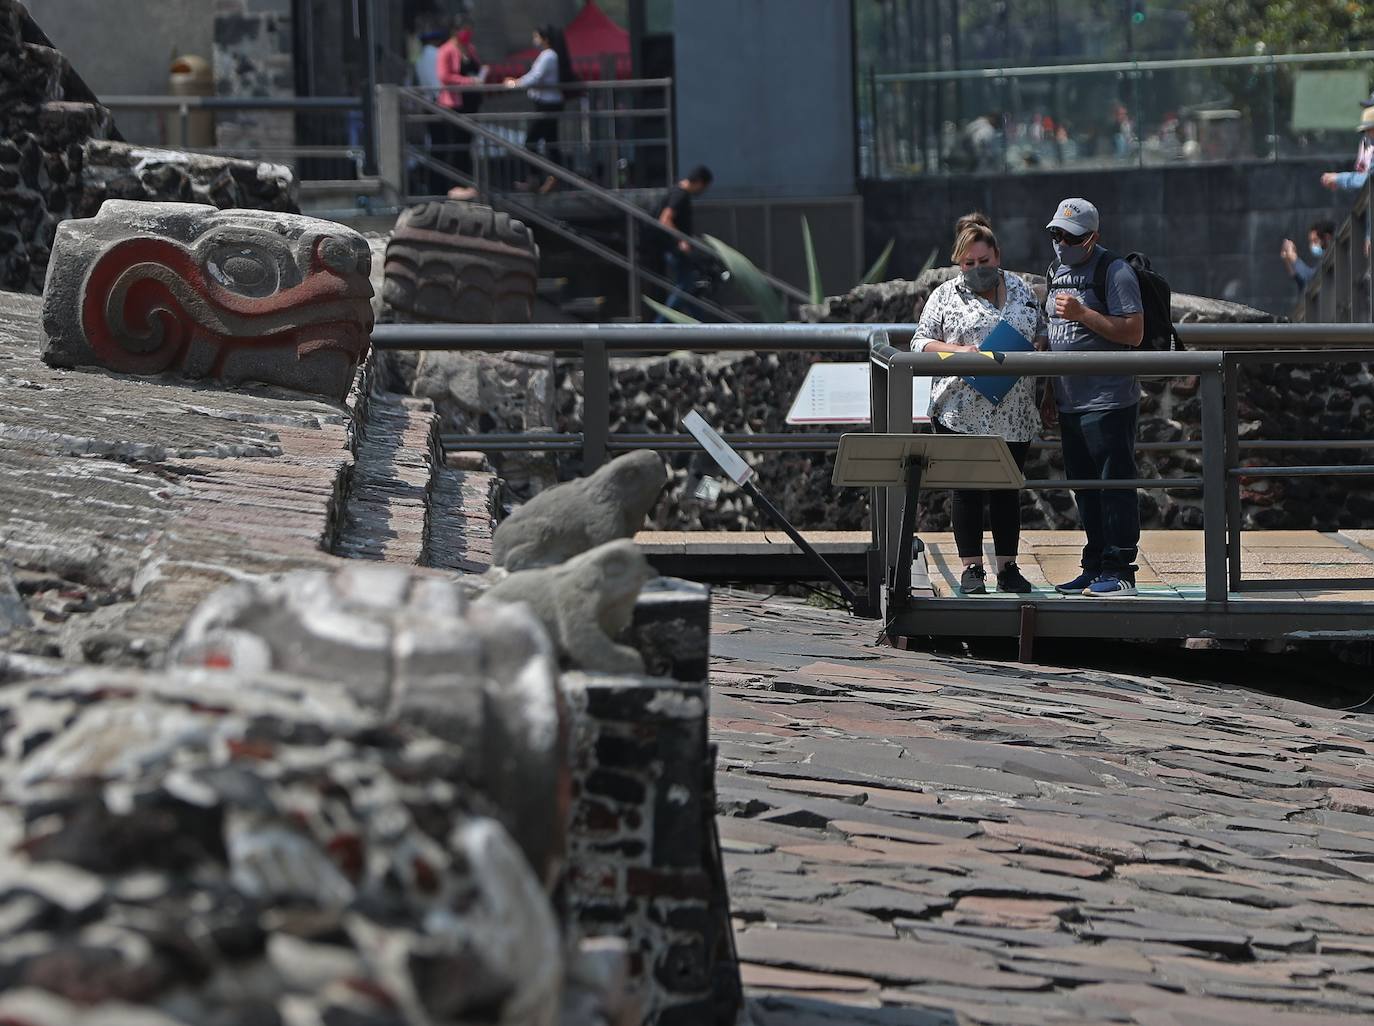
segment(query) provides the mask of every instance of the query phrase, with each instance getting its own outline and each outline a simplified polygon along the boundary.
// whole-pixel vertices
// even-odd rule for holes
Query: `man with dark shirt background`
[[[1082,198],[1065,199],[1047,225],[1056,255],[1048,284],[1046,304],[1052,352],[1126,352],[1141,346],[1145,321],[1139,283],[1134,270],[1123,260],[1099,246],[1099,215],[1095,206]],[[1060,421],[1065,474],[1068,479],[1102,481],[1135,479],[1135,444],[1140,388],[1133,375],[1072,375],[1053,379],[1044,404],[1046,421]],[[1078,490],[1074,494],[1086,538],[1079,577],[1055,587],[1060,593],[1105,598],[1136,595],[1135,579],[1140,527],[1136,489]],[[1103,260],[1109,261],[1103,274],[1098,267]]]
[[[713,175],[709,168],[699,164],[670,189],[657,219],[665,227],[687,235],[693,235],[693,222],[692,199],[706,190],[713,181]],[[668,244],[664,257],[666,276],[674,282],[675,286],[664,304],[669,308],[678,309],[685,298],[689,297],[696,282],[697,269],[691,254],[692,248],[688,242],[665,237]],[[656,319],[657,323],[665,322],[667,318],[660,314]]]

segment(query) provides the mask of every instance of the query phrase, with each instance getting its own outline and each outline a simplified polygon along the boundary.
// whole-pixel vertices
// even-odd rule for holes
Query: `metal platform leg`
[[[1034,603],[1022,603],[1019,608],[1018,661],[1022,663],[1032,663],[1035,636],[1037,608]]]
[[[915,526],[923,466],[921,460],[912,460],[907,465],[906,492],[901,515],[900,526],[896,542],[896,562],[894,568],[893,580],[888,599],[888,619],[892,613],[905,608],[909,604],[911,587],[911,566]]]

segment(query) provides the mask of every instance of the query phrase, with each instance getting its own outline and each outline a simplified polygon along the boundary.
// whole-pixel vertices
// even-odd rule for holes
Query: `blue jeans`
[[[1066,477],[1070,479],[1103,481],[1134,479],[1137,475],[1134,452],[1138,406],[1130,406],[1112,410],[1077,413],[1060,412],[1063,457]],[[1136,489],[1073,491],[1086,539],[1080,564],[1087,572],[1117,575],[1133,581],[1140,534],[1139,506]]]
[[[664,258],[666,276],[674,282],[675,287],[667,298],[664,305],[673,309],[680,309],[684,300],[689,300],[697,284],[697,267],[691,256],[682,252],[674,245],[666,252]],[[668,319],[660,314],[655,318],[655,323],[664,323]]]

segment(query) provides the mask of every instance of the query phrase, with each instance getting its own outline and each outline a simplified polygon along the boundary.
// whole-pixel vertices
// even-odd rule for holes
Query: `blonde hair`
[[[958,218],[954,225],[954,234],[956,238],[969,227],[979,225],[992,231],[992,225],[987,215],[981,211],[974,210]]]
[[[952,263],[959,264],[967,252],[974,244],[983,243],[990,247],[1000,259],[1000,248],[995,234],[989,225],[977,215],[981,220],[971,220],[976,215],[967,215],[956,224],[956,237],[951,256]]]

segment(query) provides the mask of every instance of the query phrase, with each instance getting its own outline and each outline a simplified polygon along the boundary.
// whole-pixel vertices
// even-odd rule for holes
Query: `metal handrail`
[[[611,354],[661,354],[675,352],[866,352],[872,369],[870,430],[910,432],[913,376],[1115,373],[1152,377],[1199,376],[1202,440],[1138,443],[1140,451],[1202,450],[1202,473],[1197,476],[1116,481],[1045,479],[1026,481],[1029,491],[1141,488],[1202,491],[1206,616],[1225,626],[1260,605],[1230,606],[1231,594],[1312,588],[1374,589],[1374,580],[1306,578],[1299,582],[1243,579],[1241,560],[1241,481],[1250,477],[1374,476],[1374,464],[1253,467],[1241,463],[1242,450],[1374,450],[1374,439],[1239,440],[1238,370],[1258,363],[1374,363],[1374,350],[1278,350],[1263,352],[1008,353],[997,365],[972,354],[941,356],[896,348],[890,339],[912,333],[910,324],[552,325],[377,325],[373,343],[382,350],[528,351],[580,355],[583,363],[583,430],[579,433],[442,435],[443,446],[484,451],[580,452],[586,473],[615,453],[646,446],[666,451],[696,451],[696,441],[682,434],[610,433]],[[896,489],[875,489],[871,506],[870,598],[877,602],[887,581],[889,614],[897,559],[911,559],[892,545],[900,530]],[[733,446],[750,451],[825,451],[836,445],[838,434],[803,430],[795,433],[738,433],[726,437]],[[1367,609],[1346,603],[1328,605],[1333,623],[1367,622]],[[1265,616],[1292,617],[1296,606],[1279,600],[1262,610]],[[1285,325],[1228,325],[1219,327],[1259,332],[1287,330]],[[1165,616],[1181,615],[1171,606]]]
[[[1374,50],[1353,51],[1306,54],[1270,54],[1255,56],[1185,58],[1030,66],[931,71],[878,73],[873,76],[875,81],[884,83],[970,80],[1165,70],[1201,68],[1265,67],[1338,61],[1374,61]]]
[[[636,89],[671,88],[674,80],[670,77],[645,79],[579,80],[568,83],[557,83],[556,88],[581,92],[611,92]],[[522,92],[526,87],[507,86],[502,83],[482,83],[441,86],[437,87],[407,87],[418,92],[435,94],[446,91],[463,92],[476,92],[490,94]]]
[[[178,109],[299,111],[322,110],[361,110],[362,104],[358,97],[324,97],[320,96],[300,97],[242,97],[178,95],[137,94],[105,96],[101,99],[102,105],[112,109]]]
[[[598,241],[585,236],[535,207],[508,194],[486,197],[492,206],[518,216],[527,223],[543,228],[630,274],[634,281],[644,280],[667,290],[675,289],[676,285],[663,276],[639,266],[636,257],[626,257]],[[724,307],[698,297],[688,297],[691,303],[728,321],[742,322],[743,318]],[[420,166],[437,169],[460,179],[456,169],[425,154],[415,153],[415,157]]]
[[[1202,425],[1202,477],[1123,481],[1027,481],[1031,489],[1198,488],[1202,490],[1205,597],[1224,615],[1231,593],[1281,590],[1285,581],[1244,582],[1241,554],[1241,480],[1254,478],[1374,476],[1374,464],[1254,467],[1240,461],[1238,374],[1241,367],[1263,363],[1374,363],[1374,349],[1222,352],[1007,353],[995,364],[976,354],[915,353],[892,346],[882,334],[874,336],[872,349],[871,424],[874,431],[910,432],[913,376],[1121,374],[1151,377],[1199,376]],[[911,555],[900,551],[902,488],[874,489],[872,528],[886,587],[883,595],[888,606],[900,613],[910,600],[901,590],[903,560]],[[1317,438],[1254,446],[1275,449],[1374,449],[1374,440],[1344,439],[1328,445]],[[1316,331],[1355,326],[1219,325],[1210,327],[1264,332],[1289,337],[1309,337]],[[1339,579],[1338,585],[1349,590],[1374,590],[1374,581]],[[1299,582],[1286,582],[1291,590],[1300,586]]]
[[[727,325],[705,324],[578,324],[465,325],[461,324],[379,324],[373,329],[372,344],[382,350],[499,352],[514,350],[578,354],[590,342],[602,343],[608,351],[661,354],[683,351],[716,352],[740,352],[839,351],[869,353],[871,338],[899,325],[785,323],[781,324],[740,323]]]
[[[676,241],[685,242],[695,251],[716,260],[715,251],[694,237],[666,227],[654,217],[610,190],[606,189],[490,130],[471,117],[438,105],[411,89],[400,89],[400,95],[409,99],[430,114],[443,116],[472,134],[493,144],[541,171],[571,185],[615,209],[634,222],[666,235]],[[765,271],[760,272],[771,286],[800,303],[810,302],[805,292]],[[454,168],[451,173],[460,181],[462,177]],[[471,179],[467,182],[481,188],[481,183]]]

